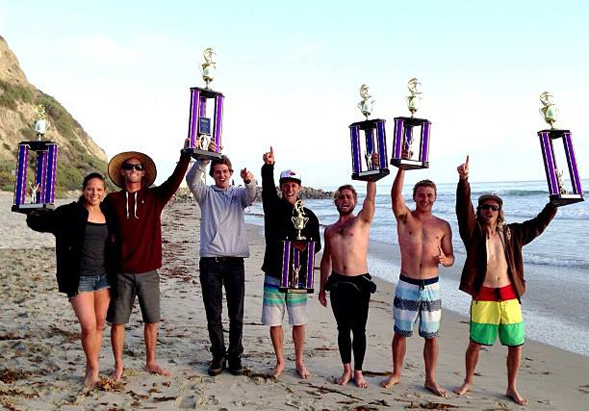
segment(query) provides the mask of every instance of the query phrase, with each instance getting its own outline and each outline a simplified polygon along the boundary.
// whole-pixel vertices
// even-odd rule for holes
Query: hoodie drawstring
[[[135,220],[136,219],[138,219],[137,212],[137,202],[138,192],[134,192],[134,207],[133,212]],[[129,208],[128,204],[129,198],[129,193],[125,191],[126,199],[126,216],[128,220],[129,218]]]

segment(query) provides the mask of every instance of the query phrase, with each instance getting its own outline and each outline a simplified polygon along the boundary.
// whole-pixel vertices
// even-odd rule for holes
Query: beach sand
[[[450,391],[462,383],[464,376],[464,354],[468,341],[467,319],[445,311],[442,320],[437,379],[450,393],[447,398],[438,398],[423,388],[422,338],[409,338],[402,381],[392,389],[382,389],[379,384],[391,370],[392,302],[395,285],[378,281],[378,292],[373,295],[367,328],[368,348],[364,367],[369,387],[361,390],[352,384],[340,386],[333,381],[343,370],[337,348],[337,331],[331,309],[320,306],[316,294],[310,295],[305,362],[313,377],[305,381],[298,379],[294,367],[294,353],[289,327],[285,324],[285,347],[288,368],[278,380],[265,376],[274,364],[274,356],[267,327],[260,324],[263,276],[260,269],[264,250],[260,227],[249,226],[251,256],[246,262],[246,289],[243,363],[249,371],[243,376],[234,376],[226,372],[216,377],[207,376],[207,369],[210,359],[208,335],[198,276],[199,225],[198,208],[193,202],[175,202],[166,207],[163,218],[164,262],[161,270],[162,314],[157,350],[158,360],[172,371],[171,377],[154,376],[143,371],[144,351],[140,314],[136,308],[127,329],[124,352],[126,369],[121,385],[105,380],[98,388],[83,388],[84,357],[79,337],[79,327],[66,297],[57,292],[53,235],[34,233],[26,227],[24,215],[8,212],[13,196],[3,192],[0,196],[0,223],[5,230],[0,239],[0,404],[7,410],[167,410],[190,409],[217,410],[382,410],[386,409],[545,410],[581,410],[589,408],[589,358],[532,341],[526,341],[518,388],[531,404],[522,408],[504,396],[506,386],[505,349],[498,345],[481,351],[474,391],[460,398]],[[108,377],[114,368],[107,327],[101,355],[101,376]]]

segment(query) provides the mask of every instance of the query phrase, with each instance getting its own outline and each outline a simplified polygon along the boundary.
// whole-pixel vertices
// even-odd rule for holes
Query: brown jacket
[[[456,195],[456,210],[459,227],[459,231],[467,252],[467,257],[462,274],[459,289],[476,298],[485,278],[487,261],[486,244],[486,228],[476,220],[476,215],[470,198],[471,194],[470,183],[466,180],[462,180],[458,183]],[[557,207],[548,203],[540,213],[534,218],[521,223],[506,224],[503,229],[505,242],[505,255],[508,267],[508,275],[520,299],[525,291],[524,266],[522,248],[542,233],[556,214]]]

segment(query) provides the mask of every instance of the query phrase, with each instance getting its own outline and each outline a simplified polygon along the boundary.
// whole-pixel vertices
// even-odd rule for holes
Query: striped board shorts
[[[297,294],[299,293],[290,294],[284,293],[279,291],[280,279],[270,276],[266,274],[264,278],[264,290],[262,314],[261,322],[265,325],[272,326],[278,326],[282,324],[284,318],[285,308],[288,313],[290,325],[302,325],[306,324],[308,320],[307,309],[307,293]]]
[[[394,323],[394,332],[403,336],[408,337],[412,336],[414,325],[419,317],[419,336],[429,339],[438,337],[441,317],[441,308],[442,304],[439,287],[439,277],[422,280],[414,279],[401,274],[397,286],[393,305]]]
[[[471,302],[470,315],[470,339],[477,344],[491,346],[495,343],[498,334],[502,345],[509,346],[519,346],[524,344],[524,326],[520,301],[518,299],[515,290],[511,284],[505,287],[499,288],[482,287],[476,299]]]

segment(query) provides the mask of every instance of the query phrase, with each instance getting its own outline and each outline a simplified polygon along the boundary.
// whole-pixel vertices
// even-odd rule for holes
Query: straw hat
[[[123,152],[116,155],[111,159],[108,165],[108,173],[111,180],[114,184],[121,188],[125,188],[124,179],[120,172],[124,163],[131,158],[136,158],[140,161],[144,168],[145,174],[142,181],[142,187],[150,187],[154,182],[156,178],[157,172],[155,164],[151,158],[145,154],[133,151],[129,151],[127,152]]]

